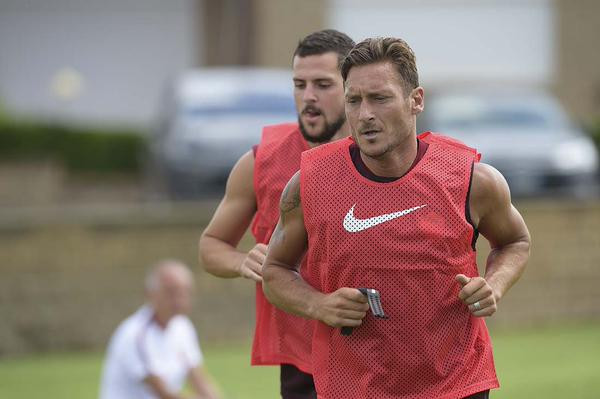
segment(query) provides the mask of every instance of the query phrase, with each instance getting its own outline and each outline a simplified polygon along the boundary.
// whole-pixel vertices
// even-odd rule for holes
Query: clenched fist
[[[262,282],[262,267],[266,256],[267,250],[267,245],[259,243],[254,246],[248,253],[246,257],[240,266],[238,272],[240,276],[249,279],[253,280],[257,282]]]
[[[477,317],[482,317],[491,316],[497,309],[496,297],[492,288],[484,278],[479,276],[471,278],[459,273],[455,278],[456,280],[462,287],[459,293],[459,299],[468,306],[470,312]]]
[[[356,327],[362,324],[362,320],[365,316],[369,308],[366,296],[361,293],[358,289],[343,287],[330,294],[325,294],[320,300],[316,308],[315,318],[323,322],[332,327]]]

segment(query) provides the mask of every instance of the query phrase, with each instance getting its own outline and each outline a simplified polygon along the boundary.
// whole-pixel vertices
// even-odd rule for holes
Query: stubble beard
[[[339,131],[346,121],[345,113],[341,113],[341,114],[332,124],[328,123],[326,119],[324,128],[322,132],[316,136],[313,136],[309,134],[304,125],[300,116],[298,116],[298,120],[299,128],[302,134],[303,138],[307,141],[311,143],[317,144],[321,144],[329,142]]]

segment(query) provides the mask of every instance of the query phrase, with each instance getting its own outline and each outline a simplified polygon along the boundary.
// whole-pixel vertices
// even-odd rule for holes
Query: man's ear
[[[413,89],[410,95],[411,109],[413,114],[416,115],[420,113],[424,110],[424,89],[420,86],[414,89]]]

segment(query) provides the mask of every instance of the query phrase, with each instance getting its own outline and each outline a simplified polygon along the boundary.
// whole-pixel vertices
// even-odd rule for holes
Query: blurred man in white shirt
[[[180,262],[170,260],[161,262],[151,270],[147,276],[145,284],[147,303],[136,312],[121,323],[111,338],[105,362],[100,391],[100,399],[178,399],[187,397],[196,398],[216,399],[220,397],[203,368],[203,358],[194,327],[187,316],[190,309],[193,277],[189,269]],[[181,391],[187,379],[190,384],[193,396],[182,396]]]

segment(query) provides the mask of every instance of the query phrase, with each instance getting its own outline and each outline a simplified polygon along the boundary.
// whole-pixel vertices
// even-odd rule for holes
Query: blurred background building
[[[80,121],[120,122],[149,125],[158,110],[159,98],[169,79],[192,67],[223,65],[290,66],[290,52],[300,37],[319,28],[330,27],[346,32],[356,40],[375,35],[392,35],[405,38],[417,53],[423,84],[487,81],[542,85],[551,88],[578,121],[589,122],[600,113],[600,56],[595,39],[600,36],[600,3],[593,0],[400,0],[374,0],[367,3],[359,0],[298,1],[288,0],[136,0],[98,2],[91,0],[1,0],[0,8],[0,98],[6,108],[14,113]]]
[[[326,1],[260,0],[109,0],[100,3],[92,0],[1,0],[0,5],[0,113],[57,125],[100,126],[100,130],[134,129],[142,134],[133,152],[115,160],[117,144],[105,150],[106,160],[98,152],[96,164],[105,163],[104,170],[128,164],[144,176],[135,185],[123,185],[130,198],[160,199],[167,196],[183,199],[222,192],[227,171],[250,142],[259,142],[260,130],[247,120],[248,110],[235,105],[243,96],[257,98],[257,86],[240,93],[222,94],[236,73],[244,80],[245,71],[216,75],[213,87],[196,98],[189,93],[202,91],[202,84],[190,78],[189,71],[205,68],[243,67],[291,69],[291,52],[301,36],[329,26],[347,33],[357,41],[370,36],[397,36],[406,39],[416,52],[422,81],[429,98],[450,87],[467,89],[488,84],[541,91],[543,96],[556,96],[571,117],[557,117],[566,123],[547,123],[545,115],[563,111],[553,104],[540,114],[525,116],[515,106],[509,118],[538,118],[540,126],[523,126],[504,122],[496,137],[507,136],[502,132],[522,130],[557,133],[548,143],[555,153],[542,149],[547,159],[537,159],[533,172],[509,171],[503,165],[525,165],[526,159],[490,153],[487,148],[501,148],[494,143],[483,147],[476,138],[470,143],[485,149],[493,164],[508,176],[515,195],[520,195],[520,187],[531,186],[534,194],[547,192],[533,186],[563,187],[565,191],[581,193],[591,190],[571,189],[574,180],[579,187],[598,187],[598,157],[590,138],[582,137],[577,126],[590,130],[598,145],[600,138],[600,57],[595,39],[600,36],[600,3],[592,0],[398,0],[330,0]],[[3,194],[15,198],[61,197],[60,191],[83,192],[70,182],[65,189],[41,182],[23,194]],[[286,115],[272,107],[273,101],[255,116],[260,120],[294,119],[292,107]],[[235,143],[210,178],[199,179],[215,162],[213,155],[226,143]],[[46,164],[44,177],[19,175],[16,181],[69,180]],[[220,97],[222,102],[219,117],[200,98]],[[442,124],[424,124],[427,114],[419,128],[456,133]],[[83,162],[72,157],[60,162],[79,167]],[[216,139],[215,129],[222,144],[207,146],[206,141]],[[47,186],[48,195],[35,193],[40,186]],[[10,138],[14,142],[24,135],[18,132]],[[568,159],[585,159],[580,164]],[[535,146],[537,136],[529,134]],[[505,137],[508,146],[515,139]],[[279,81],[280,70],[272,80]],[[89,164],[86,169],[100,168]]]

